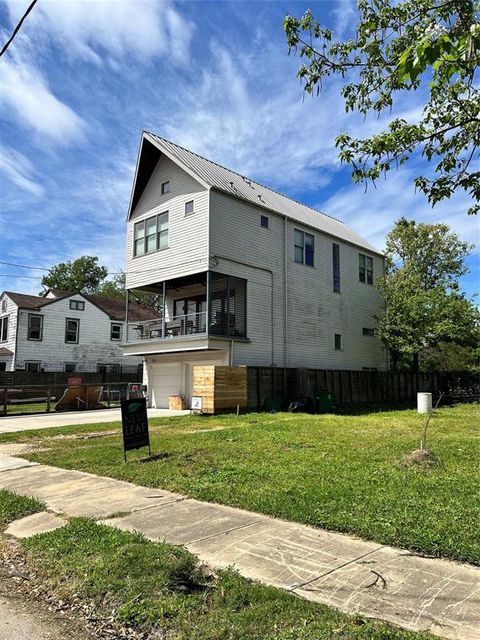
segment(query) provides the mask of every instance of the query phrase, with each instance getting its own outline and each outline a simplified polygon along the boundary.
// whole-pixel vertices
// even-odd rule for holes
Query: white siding
[[[161,156],[140,199],[132,214],[131,219],[128,223],[127,238],[127,258],[126,263],[127,289],[160,282],[175,277],[208,270],[208,190],[166,157]],[[169,211],[169,248],[143,256],[133,257],[133,235],[134,223],[165,211]],[[194,200],[194,213],[185,216],[185,202]],[[160,185],[166,181],[170,182],[170,193],[162,195]]]
[[[6,342],[0,342],[0,348],[4,348],[9,350],[15,355],[11,356],[0,356],[0,361],[6,363],[6,371],[13,371],[15,367],[15,357],[16,335],[17,327],[18,307],[4,292],[0,297],[0,318],[8,317],[8,336]],[[1,306],[4,299],[7,303],[7,307],[5,312],[1,313]]]
[[[360,283],[358,277],[358,253],[364,250],[287,220],[287,290],[288,332],[285,358],[284,337],[284,223],[284,217],[269,213],[269,229],[260,227],[260,216],[265,213],[262,209],[211,190],[210,245],[211,254],[220,257],[216,271],[247,278],[247,333],[250,343],[235,342],[234,364],[269,365],[301,367],[360,369],[364,367],[386,368],[385,354],[378,339],[362,335],[362,329],[375,327],[374,315],[382,313],[382,301],[373,286]],[[296,264],[294,260],[293,232],[295,228],[311,233],[315,239],[315,267]],[[332,241],[340,244],[341,293],[333,293],[332,256]],[[374,278],[381,274],[383,267],[383,259],[371,254],[374,259]],[[342,334],[343,351],[334,351],[334,333]],[[274,311],[273,330],[273,359],[271,347],[272,333],[271,305],[272,282]]]
[[[19,317],[16,359],[16,369],[24,369],[26,361],[40,361],[45,371],[62,371],[65,363],[75,362],[77,372],[97,371],[97,364],[115,364],[132,367],[140,363],[143,358],[124,356],[120,345],[121,341],[110,340],[111,323],[122,324],[123,337],[125,333],[124,323],[111,320],[108,315],[84,298],[78,295],[66,299],[62,299],[42,307],[39,311],[20,310]],[[28,325],[28,315],[33,314],[43,315],[43,335],[41,341],[27,340]],[[80,319],[79,344],[69,344],[65,342],[65,324],[67,318]],[[83,300],[86,304],[83,311],[69,309],[69,299]]]

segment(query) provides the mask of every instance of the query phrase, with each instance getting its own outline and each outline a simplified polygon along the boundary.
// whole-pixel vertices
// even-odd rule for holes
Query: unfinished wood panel
[[[248,390],[247,367],[239,367],[217,366],[214,365],[210,366],[194,366],[193,371],[193,396],[201,396],[203,400],[202,405],[202,411],[205,413],[215,413],[219,411],[233,410],[239,407],[243,409],[247,408],[248,404]]]

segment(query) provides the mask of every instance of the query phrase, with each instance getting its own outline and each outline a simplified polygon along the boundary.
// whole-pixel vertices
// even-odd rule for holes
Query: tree
[[[432,224],[418,223],[401,218],[387,236],[385,253],[386,257],[385,275],[377,280],[377,287],[384,298],[386,306],[384,316],[378,319],[378,333],[391,355],[394,368],[403,360],[413,360],[418,366],[418,354],[423,350],[437,345],[442,342],[454,342],[461,345],[474,345],[478,336],[479,310],[460,290],[459,278],[468,271],[464,261],[472,247],[463,241],[444,224]]]
[[[125,282],[125,273],[122,272],[115,275],[111,280],[107,280],[102,283],[99,287],[95,293],[98,295],[112,298],[125,299],[126,295]]]
[[[106,267],[98,265],[98,258],[93,256],[83,256],[75,260],[58,264],[49,269],[48,274],[42,277],[42,284],[45,288],[61,290],[66,292],[75,293],[81,292],[88,294],[96,293],[100,287],[101,283],[106,279],[108,272]]]
[[[420,90],[427,96],[419,122],[409,122],[402,118],[394,118],[384,131],[365,139],[357,139],[343,133],[336,138],[340,159],[352,165],[352,176],[355,182],[375,181],[392,168],[404,164],[416,150],[435,165],[428,176],[417,176],[415,186],[425,193],[432,205],[460,190],[467,192],[475,202],[468,213],[477,213],[480,209],[480,172],[478,168],[480,137],[480,90],[478,84],[480,53],[480,38],[479,7],[471,0],[358,0],[359,21],[354,38],[346,41],[334,41],[330,30],[320,25],[309,10],[300,19],[287,15],[283,23],[290,51],[297,51],[303,60],[298,72],[306,93],[320,92],[327,77],[340,76],[344,82],[341,92],[347,111],[357,111],[364,115],[390,110],[402,92]]]

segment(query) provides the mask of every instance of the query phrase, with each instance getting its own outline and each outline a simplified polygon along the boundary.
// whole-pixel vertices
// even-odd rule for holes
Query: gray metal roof
[[[353,230],[341,221],[316,210],[223,166],[218,164],[150,132],[144,132],[144,136],[174,161],[207,186],[217,189],[229,195],[242,199],[269,210],[340,239],[366,249],[370,252],[382,255],[380,251],[374,247]]]

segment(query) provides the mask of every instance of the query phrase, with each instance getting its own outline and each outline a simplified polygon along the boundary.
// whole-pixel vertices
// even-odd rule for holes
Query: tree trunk
[[[419,356],[418,352],[413,353],[412,370],[414,373],[418,373],[419,371]]]

